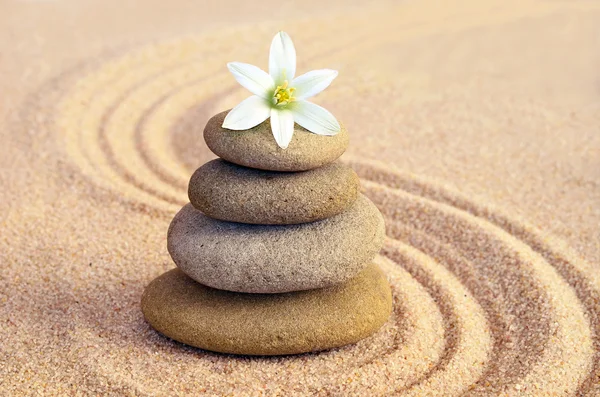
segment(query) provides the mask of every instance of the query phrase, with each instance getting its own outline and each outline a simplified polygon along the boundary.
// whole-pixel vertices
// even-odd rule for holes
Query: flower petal
[[[290,110],[280,109],[271,109],[271,117],[270,121],[273,135],[279,147],[286,149],[291,141],[294,131],[294,118],[293,114]]]
[[[269,73],[277,85],[281,85],[285,79],[289,81],[294,79],[296,68],[296,51],[290,36],[282,31],[276,34],[272,41],[269,59]]]
[[[274,82],[271,76],[256,66],[244,63],[236,62],[231,62],[226,65],[234,77],[240,84],[254,94],[264,98],[269,98],[273,93],[275,86]]]
[[[307,101],[297,101],[288,106],[293,113],[294,121],[309,131],[319,135],[335,135],[340,132],[341,128],[335,117],[323,107]]]
[[[327,88],[339,73],[335,70],[327,69],[321,69],[308,72],[296,78],[291,82],[290,86],[295,88],[294,95],[298,100],[306,99],[315,95]]]
[[[231,130],[245,130],[253,127],[265,121],[270,116],[270,107],[264,98],[255,95],[248,98],[243,101],[230,111],[225,118],[222,127]]]

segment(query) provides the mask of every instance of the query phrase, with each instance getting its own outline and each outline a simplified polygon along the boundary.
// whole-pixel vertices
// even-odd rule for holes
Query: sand
[[[326,2],[230,2],[146,1],[142,8],[137,1],[11,1],[0,4],[0,334],[0,395],[30,395],[442,395],[513,396],[600,395],[600,100],[598,91],[600,4],[593,1],[459,1],[446,5],[434,1]],[[252,358],[221,355],[190,348],[162,337],[144,322],[139,304],[144,286],[173,265],[165,248],[168,222],[186,201],[187,180],[198,166],[214,157],[201,139],[205,122],[213,115],[235,105],[248,95],[228,74],[224,63],[235,60],[266,66],[268,46],[274,31],[283,28],[291,34],[298,50],[299,72],[325,67],[341,70],[334,84],[315,101],[331,110],[349,129],[351,145],[342,160],[358,171],[365,194],[375,202],[386,218],[388,238],[379,260],[393,287],[394,314],[381,331],[355,345],[318,354],[273,358]]]

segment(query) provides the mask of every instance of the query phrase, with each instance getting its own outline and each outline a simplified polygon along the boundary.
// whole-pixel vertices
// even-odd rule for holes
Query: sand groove
[[[157,344],[171,359],[186,351],[181,360],[194,364],[184,367],[181,380],[209,370],[204,386],[209,393],[248,389],[257,390],[265,383],[277,391],[277,379],[268,377],[277,368],[281,375],[296,381],[298,392],[360,394],[367,383],[375,396],[396,393],[404,395],[459,395],[520,394],[524,395],[581,394],[600,392],[600,278],[566,244],[475,200],[467,198],[436,181],[431,181],[359,158],[345,158],[360,174],[366,194],[378,205],[386,219],[388,239],[379,262],[387,272],[394,292],[395,309],[391,319],[377,335],[355,345],[316,355],[270,359],[253,359],[219,356],[187,349],[172,343],[146,329],[147,340],[130,348],[144,357],[146,344]],[[196,166],[213,157],[200,143],[203,120],[245,96],[234,84],[221,63],[228,55],[221,41],[204,39],[178,41],[156,46],[107,62],[81,79],[58,105],[56,128],[70,158],[87,180],[136,206],[142,205],[168,217],[186,202],[186,182]],[[125,358],[115,355],[102,358],[105,365],[98,365],[98,356],[84,360],[89,369],[110,379],[109,367],[125,365]],[[112,380],[143,393],[144,367],[138,367],[130,377]],[[196,147],[193,161],[184,153],[188,146]],[[333,98],[344,95],[335,85],[329,92]],[[214,365],[226,366],[228,371],[209,371]],[[328,52],[310,55],[327,61]],[[298,378],[298,366],[309,368]],[[340,43],[329,49],[339,51]],[[211,57],[220,48],[222,55]],[[161,389],[159,380],[153,387]]]

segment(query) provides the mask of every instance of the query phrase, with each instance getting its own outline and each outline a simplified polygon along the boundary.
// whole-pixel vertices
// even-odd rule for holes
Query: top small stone
[[[272,134],[269,119],[250,130],[238,131],[229,130],[222,127],[223,120],[229,111],[225,111],[212,117],[208,122],[204,130],[204,138],[210,150],[220,158],[236,164],[252,168],[274,171],[303,171],[313,169],[333,162],[343,154],[348,146],[349,142],[348,132],[343,126],[340,132],[334,136],[326,136],[314,134],[296,124],[292,140],[287,149],[281,149],[277,144]]]

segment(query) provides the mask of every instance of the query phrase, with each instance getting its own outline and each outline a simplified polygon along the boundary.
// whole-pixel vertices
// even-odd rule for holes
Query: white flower
[[[335,70],[325,69],[312,71],[295,78],[296,66],[296,54],[294,46],[288,34],[284,32],[278,32],[271,43],[268,74],[259,68],[249,64],[234,62],[228,63],[228,68],[240,84],[254,94],[240,103],[228,113],[223,123],[223,128],[234,130],[245,130],[253,127],[261,123],[270,117],[272,131],[277,144],[283,149],[287,148],[294,132],[294,122],[315,134],[324,135],[336,135],[340,130],[340,125],[334,116],[324,108],[305,100],[326,89],[339,73]]]

